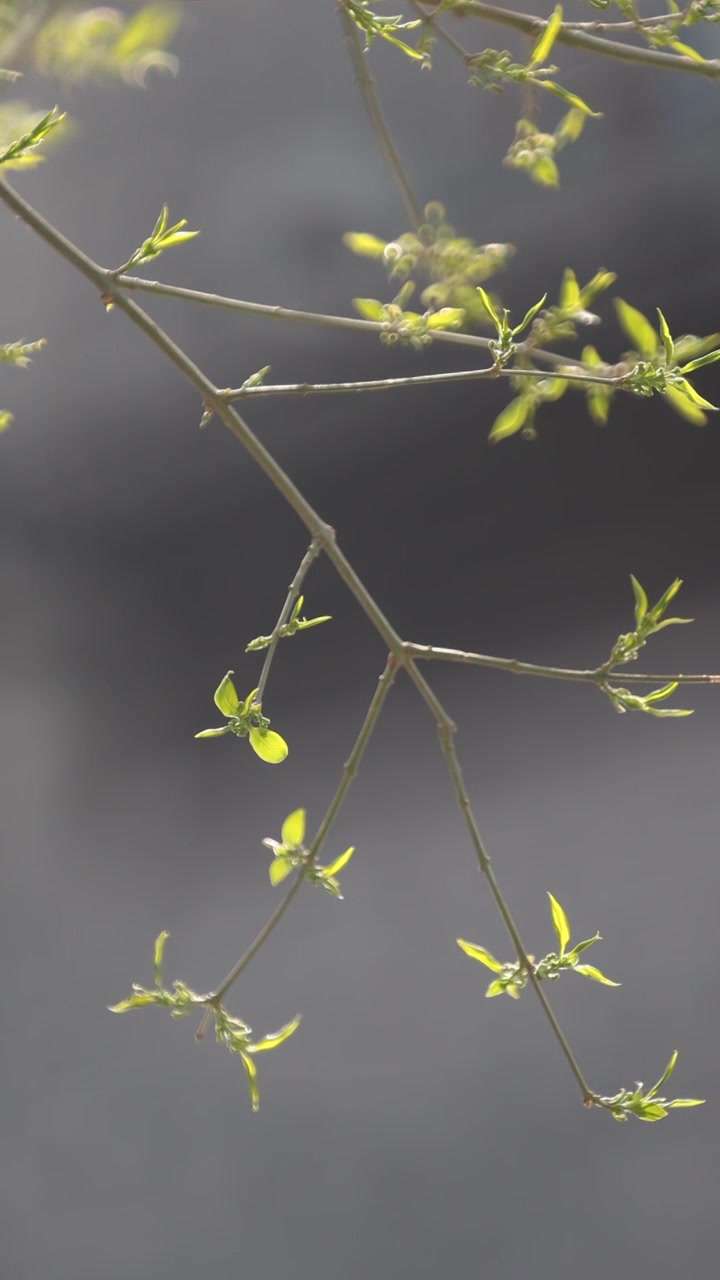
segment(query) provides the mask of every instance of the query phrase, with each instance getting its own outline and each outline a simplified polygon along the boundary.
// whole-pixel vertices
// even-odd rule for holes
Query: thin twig
[[[594,669],[571,669],[530,663],[508,658],[504,658],[440,647],[406,643],[404,649],[415,660],[432,659],[441,661],[501,670],[509,673],[558,680],[602,684],[611,678],[633,683],[650,683],[707,684],[720,683],[720,674],[663,674],[626,672],[621,668],[608,669],[605,665]]]
[[[579,29],[573,24],[561,24],[555,38],[558,44],[589,50],[594,53],[636,63],[646,64],[662,69],[682,71],[711,78],[720,78],[720,59],[697,61],[687,56],[668,53],[659,50],[642,48],[602,38]],[[537,38],[547,26],[547,20],[530,15],[519,13],[477,0],[459,0],[450,7],[446,7],[444,12],[462,17],[476,17],[504,26]],[[434,7],[434,0],[420,0],[425,7]]]
[[[449,372],[373,380],[331,383],[265,384],[227,389],[222,393],[228,401],[267,396],[275,396],[354,393],[391,390],[467,381],[493,379],[500,377],[539,379],[559,379],[567,381],[598,384],[618,388],[627,380],[627,374],[610,377],[577,372],[494,366],[481,369]]]
[[[355,24],[345,8],[343,1],[339,0],[339,12],[350,56],[366,109],[380,149],[388,164],[400,192],[412,224],[416,228],[423,223],[422,213],[408,180],[387,126],[374,79],[368,69]]]
[[[482,840],[465,787],[453,739],[455,727],[445,716],[438,724],[440,745],[447,762],[458,804],[466,824],[479,866],[488,883],[492,896],[516,951],[519,960],[528,977],[560,1048],[581,1091],[584,1103],[589,1104],[595,1097],[584,1077],[554,1014],[540,983],[535,974],[534,967],[527,953],[516,925],[494,874],[490,859]]]
[[[411,6],[420,17],[425,25],[431,27],[439,39],[461,58],[465,61],[471,56],[468,51],[445,30],[438,21],[435,13],[428,14],[418,0],[410,0]]]
[[[307,865],[311,865],[318,855],[344,800],[358,768],[398,669],[397,661],[390,657],[379,681],[362,726],[349,757],[344,767],[339,784],[307,854]],[[302,867],[286,894],[265,925],[243,955],[208,999],[210,1006],[198,1030],[199,1039],[212,1014],[212,1009],[219,1007],[224,996],[260,949],[282,918],[304,879],[305,867]]]
[[[320,552],[321,548],[320,544],[317,540],[313,539],[288,590],[288,594],[270,639],[269,645],[256,690],[255,701],[261,706],[271,667],[280,638],[281,631],[289,619],[292,609],[299,594],[302,583],[313,562]]]
[[[285,308],[277,305],[256,303],[227,296],[124,275],[111,282],[123,289],[209,306],[270,318],[305,324],[312,326],[376,334],[393,332],[392,323]],[[489,350],[492,339],[483,336],[448,330],[432,330],[432,341]],[[572,358],[523,342],[516,345],[516,355],[526,355],[552,366],[579,365]]]

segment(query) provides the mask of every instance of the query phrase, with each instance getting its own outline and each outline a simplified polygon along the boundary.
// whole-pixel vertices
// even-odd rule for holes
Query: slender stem
[[[373,380],[331,383],[263,384],[256,386],[244,386],[224,391],[223,395],[228,401],[267,396],[275,396],[354,393],[400,389],[422,386],[505,377],[539,379],[559,379],[567,381],[599,384],[620,388],[628,375],[610,377],[581,373],[523,368],[492,366],[482,369],[448,372]]]
[[[682,71],[711,78],[720,78],[720,59],[696,61],[689,57],[626,44],[600,37],[579,29],[573,24],[562,24],[556,35],[556,43],[588,50],[594,53],[636,63],[647,64],[663,69]],[[477,0],[458,0],[444,11],[462,17],[474,17],[484,19],[537,38],[548,24],[546,20],[535,16],[519,13]],[[420,0],[425,7],[434,7],[433,0]]]
[[[291,611],[299,594],[302,583],[313,562],[320,552],[321,546],[317,540],[313,539],[288,590],[288,594],[272,634],[258,684],[255,701],[261,705],[271,667],[280,638],[281,631],[289,619]]]
[[[481,866],[485,863],[492,893],[521,959],[527,956],[500,890],[493,876],[463,789],[452,742],[453,724],[433,690],[418,670],[413,656],[406,653],[404,643],[336,544],[334,531],[319,516],[273,457],[210,380],[149,316],[131,300],[125,297],[117,281],[80,250],[1,179],[0,200],[99,290],[105,305],[111,300],[127,317],[166,357],[192,386],[243,446],[246,451],[309,530],[388,647],[394,665],[405,667],[412,682],[435,719],[454,782],[457,796]],[[253,956],[282,916],[300,886],[301,874],[261,933],[218,989],[222,995]],[[534,982],[536,993],[585,1097],[590,1095],[540,986]],[[347,789],[352,772],[348,769],[348,777],[341,780],[340,799],[334,798],[335,813]],[[324,838],[328,828],[322,826],[314,843]],[[383,700],[385,686],[381,685],[375,697]],[[361,735],[369,736],[366,719]],[[213,1007],[220,997],[215,993]]]
[[[420,17],[426,26],[430,26],[436,34],[448,47],[465,61],[471,56],[468,51],[445,30],[436,19],[436,14],[426,12],[419,0],[410,0],[411,6]]]
[[[380,678],[361,729],[342,772],[341,778],[332,800],[308,851],[307,864],[314,862],[336,817],[357,770],[398,669],[398,662],[391,656]],[[197,1038],[202,1038],[214,1008],[219,1006],[225,994],[248,965],[281,920],[303,881],[305,868],[302,867],[285,896],[241,958],[233,967],[209,999],[210,1008],[206,1011],[197,1033]]]
[[[459,807],[464,818],[480,869],[487,881],[496,906],[515,948],[519,960],[528,977],[560,1048],[580,1089],[585,1103],[589,1103],[595,1096],[588,1086],[542,988],[495,876],[490,859],[482,840],[465,787],[459,762],[453,740],[454,726],[446,721],[438,724],[440,745],[447,762]]]
[[[113,281],[120,288],[188,302],[319,327],[377,334],[392,332],[393,327],[391,323],[284,308],[276,305],[256,303],[226,296],[124,275]],[[491,341],[488,337],[449,330],[433,330],[432,341],[489,350]],[[578,365],[577,361],[559,353],[536,347],[527,341],[516,345],[516,355],[526,355],[552,366]],[[112,280],[112,273],[108,271],[108,278]]]
[[[283,898],[264,926],[239,960],[233,967],[211,997],[212,1007],[217,1007],[225,994],[248,965],[281,920],[299,889],[304,879],[304,869],[301,869]],[[199,1033],[202,1028],[202,1024],[197,1033],[200,1039]]]
[[[314,861],[317,857],[345,798],[347,792],[357,772],[359,765],[385,701],[396,676],[399,664],[394,656],[390,654],[368,709],[364,722],[349,756],[343,767],[342,775],[334,796],[312,842],[308,852],[308,861]]]
[[[412,190],[386,124],[374,79],[368,69],[355,24],[343,4],[343,0],[339,0],[339,12],[350,56],[366,109],[380,149],[388,164],[402,197],[407,212],[414,227],[419,227],[423,221],[422,212]]]
[[[403,649],[415,660],[430,659],[501,670],[514,674],[568,681],[602,684],[612,677],[626,682],[667,684],[674,681],[680,684],[705,684],[720,683],[720,675],[710,674],[670,674],[632,673],[616,668],[610,671],[603,667],[592,669],[571,669],[530,663],[508,658],[504,658],[440,647],[406,643]]]

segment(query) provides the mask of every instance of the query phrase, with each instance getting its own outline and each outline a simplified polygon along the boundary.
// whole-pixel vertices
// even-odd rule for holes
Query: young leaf
[[[488,437],[490,443],[496,443],[517,433],[525,426],[532,415],[533,405],[531,399],[526,396],[520,396],[510,401],[506,407],[495,420]]]
[[[655,356],[659,344],[659,337],[652,325],[642,313],[628,304],[623,299],[615,298],[614,303],[618,319],[621,326],[639,354],[648,357]]]
[[[384,305],[379,301],[374,299],[358,298],[353,298],[353,305],[356,311],[365,319],[372,321],[382,321],[384,317]]]
[[[477,286],[477,291],[480,297],[482,303],[485,309],[496,328],[499,335],[502,333],[502,323],[499,318],[492,302],[489,296],[481,286]]]
[[[530,325],[532,321],[543,307],[547,298],[547,294],[544,294],[542,298],[527,311],[521,323],[512,330],[512,335],[515,336],[521,333],[526,327]]]
[[[715,350],[705,355],[693,360],[681,367],[680,374],[687,374],[705,366],[720,360],[720,350]]]
[[[488,951],[484,948],[460,939],[456,939],[458,945],[469,957],[478,961],[494,972],[501,973],[503,970],[503,965]]]
[[[673,1072],[678,1058],[678,1052],[676,1049],[672,1054],[670,1059],[662,1075],[655,1085],[648,1091],[647,1097],[649,1098],[655,1095],[665,1082],[669,1079]]]
[[[213,738],[223,736],[231,731],[229,724],[219,728],[213,728],[202,731],[194,735],[195,739],[206,738]]]
[[[299,1026],[301,1019],[301,1015],[297,1015],[292,1021],[284,1026],[276,1032],[270,1034],[257,1043],[247,1045],[247,1049],[249,1053],[255,1053],[270,1050],[276,1047],[291,1036]]]
[[[486,998],[491,998],[505,993],[506,989],[510,995],[510,990],[502,980],[494,980],[488,987],[485,993]]]
[[[249,713],[253,705],[258,689],[254,688],[246,697],[238,713],[240,717],[246,717]]]
[[[551,893],[548,892],[548,897],[550,901],[551,913],[553,925],[559,945],[559,954],[562,958],[565,952],[565,948],[571,936],[569,923],[566,914],[561,906]]]
[[[348,863],[354,852],[354,846],[351,846],[333,862],[322,869],[322,874],[323,878],[331,878],[338,874]]]
[[[681,392],[676,386],[668,385],[665,389],[664,398],[678,414],[693,425],[701,427],[707,425],[707,415]]]
[[[618,988],[621,984],[613,981],[604,976],[598,969],[593,966],[583,964],[574,966],[573,971],[601,984],[607,985]]]
[[[562,311],[572,311],[581,309],[581,299],[579,286],[575,274],[570,268],[566,268],[564,272],[559,294],[559,305]]]
[[[562,6],[557,4],[543,32],[533,48],[528,65],[532,67],[544,64],[553,46],[562,22],[563,14]]]
[[[290,848],[296,848],[302,846],[305,834],[306,816],[305,810],[301,808],[292,812],[285,820],[282,825],[281,834],[283,844]]]
[[[268,871],[270,882],[274,887],[280,883],[289,875],[293,868],[293,864],[291,858],[280,855],[273,858],[269,866]]]
[[[153,963],[155,984],[158,988],[162,988],[162,964],[164,948],[166,941],[170,935],[168,931],[162,931],[158,936],[154,945],[154,950]]]
[[[19,138],[10,143],[0,155],[0,166],[8,164],[14,167],[24,164],[35,162],[40,158],[29,154],[56,128],[60,125],[65,118],[65,114],[56,115],[57,107],[55,107],[43,117],[26,133]]]
[[[364,233],[347,232],[343,235],[342,240],[346,247],[357,255],[378,259],[382,257],[385,249],[385,242],[374,236]]]
[[[250,744],[257,755],[266,762],[275,764],[284,761],[288,754],[287,744],[281,736],[272,730],[251,727],[249,731]]]
[[[661,338],[665,355],[665,361],[666,367],[671,367],[673,363],[674,353],[674,343],[664,316],[660,308],[656,308],[658,316]]]
[[[705,1100],[693,1099],[675,1099],[667,1103],[667,1108],[679,1108],[692,1107],[700,1105],[704,1105]]]
[[[230,717],[237,716],[239,708],[239,699],[234,685],[230,677],[235,672],[229,671],[223,678],[214,695],[214,700],[215,704],[222,714]]]
[[[247,1053],[241,1052],[240,1055],[245,1070],[249,1093],[253,1112],[257,1112],[259,1108],[259,1093],[257,1085],[257,1071],[254,1063],[252,1059]]]
[[[648,606],[648,599],[644,590],[637,579],[631,574],[631,580],[635,601],[635,618],[636,624],[639,628],[647,612]]]

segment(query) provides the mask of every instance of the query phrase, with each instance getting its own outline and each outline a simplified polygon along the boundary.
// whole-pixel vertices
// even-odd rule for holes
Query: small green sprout
[[[309,619],[299,617],[303,605],[304,599],[303,595],[299,595],[287,623],[281,627],[278,634],[280,638],[287,638],[293,636],[299,631],[314,627],[332,619],[330,615],[324,615]],[[258,636],[246,645],[245,652],[256,652],[268,648],[272,641],[272,636]]]
[[[148,990],[134,983],[131,996],[108,1008],[110,1012],[121,1013],[137,1008],[152,1005],[169,1008],[172,1018],[180,1018],[204,1008],[215,1020],[216,1041],[240,1057],[245,1071],[253,1112],[260,1108],[256,1069],[252,1055],[275,1048],[294,1033],[301,1020],[299,1015],[279,1030],[256,1042],[252,1042],[252,1028],[241,1020],[233,1017],[209,994],[197,994],[180,981],[174,981],[170,990],[163,987],[162,965],[164,949],[169,933],[163,930],[154,943],[153,967],[155,987]]]
[[[682,586],[682,579],[675,579],[653,606],[649,607],[647,594],[637,579],[631,574],[631,580],[635,602],[635,629],[629,633],[621,634],[616,641],[608,661],[602,669],[609,675],[615,666],[634,661],[649,637],[668,626],[690,624],[694,619],[673,617],[664,618],[665,611]],[[666,685],[643,696],[605,682],[602,686],[617,711],[621,713],[630,710],[638,710],[657,717],[684,717],[692,714],[691,709],[659,708],[655,705],[671,696],[679,686],[679,681],[672,681]]]
[[[280,842],[270,838],[263,839],[262,844],[273,852],[273,859],[269,867],[269,879],[273,886],[282,882],[293,870],[302,868],[306,879],[311,883],[320,885],[337,898],[343,899],[337,875],[348,863],[354,851],[354,847],[349,848],[328,865],[320,866],[315,863],[311,852],[304,844],[306,825],[306,813],[304,809],[298,809],[289,814],[282,825]]]
[[[589,947],[602,938],[598,932],[590,938],[576,944],[571,950],[567,950],[571,935],[569,923],[565,911],[552,894],[548,893],[552,921],[559,949],[550,953],[537,963],[533,955],[527,957],[532,967],[532,975],[536,981],[557,980],[562,972],[570,970],[601,984],[616,987],[621,985],[609,979],[598,969],[591,965],[578,962],[579,956]],[[482,964],[498,976],[492,980],[486,991],[486,997],[491,998],[503,993],[516,1000],[529,980],[530,973],[522,960],[506,963],[497,960],[487,949],[458,938],[456,943],[466,955]]]
[[[154,259],[167,249],[190,240],[198,235],[199,231],[184,231],[188,220],[184,219],[172,226],[168,227],[168,206],[164,204],[151,234],[131,255],[123,265],[115,270],[114,275],[123,274],[132,268],[142,265]]]
[[[253,750],[264,761],[275,764],[284,761],[288,754],[287,744],[279,734],[269,728],[270,720],[262,715],[260,704],[255,701],[257,689],[252,690],[241,705],[234,683],[230,678],[234,673],[231,669],[223,679],[214,694],[215,705],[229,720],[225,726],[205,730],[196,734],[195,738],[214,738],[231,733],[240,738],[248,737]]]
[[[615,1095],[610,1097],[599,1097],[590,1105],[597,1105],[609,1111],[616,1120],[623,1122],[628,1120],[631,1115],[646,1122],[654,1122],[666,1117],[670,1109],[693,1107],[704,1104],[704,1099],[678,1098],[671,1100],[657,1096],[657,1091],[671,1076],[677,1060],[678,1052],[674,1051],[668,1064],[660,1079],[647,1093],[643,1093],[643,1084],[638,1082],[634,1091],[622,1089]]]
[[[35,165],[41,162],[43,157],[35,154],[35,150],[48,136],[52,132],[60,126],[65,118],[65,113],[58,114],[58,108],[55,107],[26,132],[21,136],[9,143],[0,154],[0,166],[6,166],[13,169]]]

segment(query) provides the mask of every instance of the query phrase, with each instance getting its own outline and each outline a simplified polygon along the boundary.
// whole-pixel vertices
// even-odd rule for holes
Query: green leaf
[[[296,625],[298,631],[314,627],[330,620],[332,620],[332,615],[323,615],[310,619],[304,619],[297,621]]]
[[[564,272],[559,294],[559,305],[562,311],[573,311],[581,309],[581,299],[579,286],[575,274],[570,268],[566,268]],[[583,353],[583,360],[586,358]]]
[[[108,1006],[109,1012],[122,1013],[132,1009],[157,1003],[154,993],[150,992],[137,992],[130,997],[113,1006]]]
[[[571,951],[567,954],[568,958],[575,957],[599,940],[601,940],[601,935],[597,932],[594,936],[574,945]]]
[[[254,1044],[248,1044],[247,1049],[249,1053],[256,1053],[270,1050],[276,1047],[291,1036],[295,1032],[299,1025],[301,1020],[301,1015],[297,1015],[293,1020],[274,1033],[269,1034],[260,1041]]]
[[[365,319],[376,322],[383,321],[384,317],[384,305],[379,301],[374,299],[360,298],[353,298],[353,305],[356,311]]]
[[[490,443],[496,443],[517,433],[524,427],[532,416],[533,404],[531,399],[526,396],[521,396],[512,400],[495,420],[488,437]]]
[[[705,426],[708,420],[706,414],[686,397],[677,387],[670,385],[665,388],[664,398],[678,414],[695,426]]]
[[[716,350],[692,360],[680,368],[680,374],[687,374],[705,366],[720,360],[720,350]]]
[[[673,1108],[681,1108],[692,1107],[705,1104],[705,1100],[693,1099],[675,1099],[667,1103],[668,1109]]]
[[[636,1108],[631,1108],[638,1119],[649,1122],[654,1122],[664,1118],[667,1114],[666,1109],[657,1103],[650,1103],[648,1104],[640,1105]]]
[[[586,115],[595,118],[602,118],[602,113],[593,110],[578,96],[570,92],[563,87],[556,83],[548,80],[534,79],[532,83],[536,84],[540,88],[544,89],[566,102],[569,106],[582,112]]]
[[[648,1092],[647,1097],[649,1098],[655,1095],[665,1082],[669,1079],[673,1072],[678,1058],[678,1051],[674,1050],[670,1059],[663,1073],[657,1082]]]
[[[347,232],[342,236],[342,243],[357,255],[369,257],[375,259],[381,258],[384,252],[386,243],[377,237],[366,233]]]
[[[15,168],[24,163],[32,163],[41,158],[27,154],[33,151],[50,133],[60,125],[65,118],[65,114],[56,115],[58,108],[54,107],[51,111],[41,118],[29,131],[10,143],[0,155],[0,166],[8,164]]]
[[[266,762],[275,764],[284,761],[288,754],[287,744],[279,734],[271,730],[251,727],[249,731],[250,744],[257,755]]]
[[[521,323],[512,330],[512,335],[515,336],[521,333],[526,327],[530,325],[532,321],[543,307],[547,298],[547,294],[544,294],[542,298],[527,311]]]
[[[499,995],[504,994],[506,990],[510,991],[503,980],[495,980],[490,983],[485,993],[486,998],[492,998]]]
[[[240,717],[246,717],[253,706],[258,689],[254,688],[246,697],[239,712]]]
[[[10,412],[6,410],[0,410],[0,432],[5,431],[11,424],[14,419],[14,415]]]
[[[257,1072],[256,1067],[251,1057],[247,1053],[241,1052],[240,1056],[245,1070],[249,1093],[253,1112],[257,1112],[259,1108],[259,1093],[257,1085]]]
[[[223,678],[220,684],[214,694],[214,700],[215,704],[222,714],[231,717],[237,716],[239,708],[239,699],[234,685],[230,677],[235,672],[229,671]]]
[[[676,578],[673,581],[650,610],[648,616],[648,620],[654,624],[658,622],[664,613],[668,606],[678,593],[681,588],[683,583],[682,579]]]
[[[459,308],[445,307],[431,314],[427,318],[427,328],[430,330],[438,330],[459,329],[463,324],[465,320],[465,311]]]
[[[158,936],[154,945],[154,950],[153,963],[155,984],[158,988],[162,988],[162,963],[165,944],[170,935],[168,931],[162,931]]]
[[[553,46],[562,22],[563,14],[562,6],[557,4],[543,32],[533,48],[528,65],[533,67],[544,63]]]
[[[290,848],[297,848],[302,846],[305,834],[306,820],[306,813],[304,809],[300,808],[291,813],[282,824],[281,835],[283,844]]]
[[[647,612],[648,606],[648,598],[644,590],[634,575],[630,575],[635,601],[635,617],[636,625],[640,626]]]
[[[347,865],[354,852],[354,846],[351,846],[334,861],[323,868],[321,872],[323,879],[334,877],[337,874]]]
[[[481,286],[477,286],[477,291],[484,307],[490,318],[497,330],[498,334],[501,334],[503,328],[502,323],[489,296]]]
[[[221,736],[231,732],[230,726],[226,725],[220,728],[213,728],[202,731],[194,735],[195,739],[206,738],[213,738]]]
[[[570,939],[571,935],[569,923],[565,911],[551,893],[547,893],[550,903],[552,920],[559,947],[559,954],[562,958],[565,952],[565,948]]]
[[[681,395],[685,397],[700,408],[712,411],[718,411],[718,407],[713,404],[700,395],[692,385],[686,379],[682,379],[676,386]]]
[[[575,108],[571,108],[562,118],[554,132],[559,147],[575,141],[581,134],[587,117],[586,113]]]
[[[674,343],[664,316],[660,308],[656,308],[659,320],[660,333],[665,355],[665,362],[667,367],[671,367],[673,363],[674,353]]]
[[[494,972],[501,973],[503,970],[503,965],[488,951],[484,948],[460,939],[456,939],[458,945],[469,957],[478,961]]]
[[[277,855],[270,864],[268,870],[270,882],[274,887],[283,881],[291,872],[293,868],[293,863],[291,858],[280,855]]]
[[[622,298],[614,298],[614,303],[619,323],[639,354],[650,358],[656,354],[660,341],[659,336],[647,318],[638,310],[627,304]]]
[[[604,976],[598,969],[593,966],[584,964],[574,966],[573,971],[601,984],[619,988],[621,984],[613,981]]]

